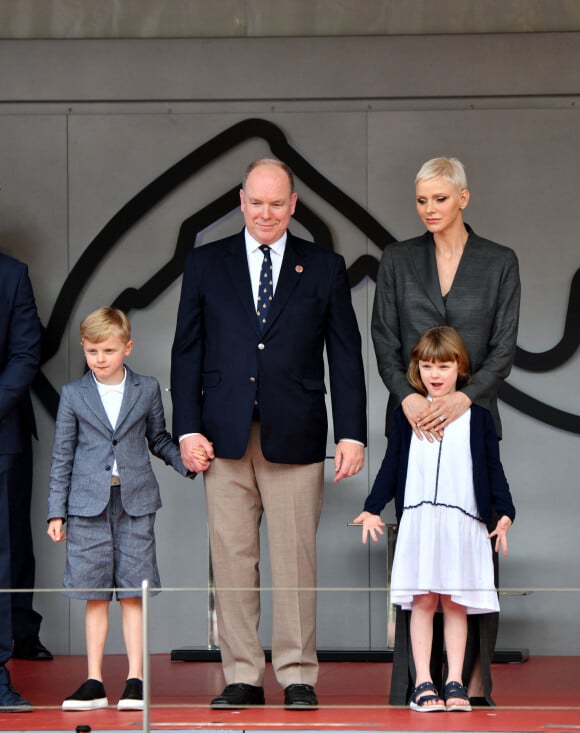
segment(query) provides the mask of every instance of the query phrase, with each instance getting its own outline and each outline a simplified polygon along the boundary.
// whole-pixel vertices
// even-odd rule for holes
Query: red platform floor
[[[495,708],[480,708],[468,713],[422,714],[386,704],[392,664],[379,662],[322,662],[317,689],[320,705],[317,711],[287,711],[282,708],[283,696],[268,665],[265,686],[267,702],[266,707],[235,711],[213,711],[208,708],[208,701],[223,688],[224,683],[219,662],[172,662],[169,655],[154,655],[151,659],[151,705],[149,719],[149,731],[223,730],[313,730],[422,731],[499,731],[505,733],[512,731],[555,733],[580,731],[580,657],[532,657],[522,664],[493,664]],[[27,662],[13,659],[10,663],[13,685],[35,705],[31,713],[0,713],[0,731],[75,731],[77,725],[87,725],[94,731],[143,730],[143,718],[141,712],[117,711],[116,704],[123,687],[126,668],[125,657],[111,654],[105,660],[105,683],[111,707],[107,709],[81,713],[61,712],[61,701],[84,681],[86,673],[84,656],[61,656],[50,662]]]

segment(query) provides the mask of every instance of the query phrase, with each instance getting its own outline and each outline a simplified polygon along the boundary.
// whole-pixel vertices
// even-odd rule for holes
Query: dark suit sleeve
[[[403,351],[396,294],[396,276],[391,247],[386,247],[382,255],[377,277],[376,287],[371,324],[371,332],[380,375],[389,392],[396,397],[397,403],[401,402],[405,397],[414,392],[406,377],[406,368],[403,358]]]
[[[1,318],[4,332],[3,362],[0,368],[0,419],[4,419],[10,413],[25,394],[34,378],[40,364],[41,326],[38,317],[33,293],[26,266],[20,263],[14,274],[17,279],[16,286],[11,295],[3,294],[0,302],[4,311]]]
[[[471,401],[476,403],[482,399],[496,395],[501,384],[509,374],[513,363],[516,349],[521,289],[520,283],[518,261],[514,252],[507,248],[503,248],[505,253],[504,265],[498,288],[498,297],[492,332],[488,343],[487,354],[479,369],[472,374],[470,383],[461,390],[470,397]]]
[[[366,410],[366,389],[361,350],[361,338],[352,304],[350,291],[344,259],[339,256],[336,260],[325,338],[328,360],[335,442],[345,438],[357,440],[366,445],[367,439]]]
[[[388,502],[395,497],[399,483],[400,470],[403,457],[404,433],[406,418],[399,408],[394,415],[392,427],[389,435],[387,449],[385,456],[376,477],[371,491],[364,504],[364,510],[374,514],[380,514]],[[399,507],[397,513],[399,515]]]
[[[510,490],[500,458],[499,449],[499,442],[491,414],[486,409],[484,412],[484,434],[488,477],[491,494],[491,500],[492,506],[498,517],[506,515],[514,522],[516,512],[512,499]]]
[[[202,300],[198,287],[199,274],[196,270],[196,251],[192,249],[187,258],[183,276],[180,302],[178,312],[176,330],[172,349],[171,372],[171,391],[173,407],[173,434],[177,437],[186,433],[202,432],[201,413],[201,378],[203,358],[203,313]]]

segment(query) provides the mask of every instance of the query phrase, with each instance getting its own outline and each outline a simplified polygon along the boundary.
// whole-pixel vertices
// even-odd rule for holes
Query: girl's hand
[[[60,518],[54,518],[49,521],[47,533],[51,539],[55,542],[60,542],[66,540],[66,535],[63,529],[63,520]]]
[[[511,519],[505,515],[499,519],[495,529],[488,536],[489,539],[496,537],[495,548],[495,552],[499,552],[500,545],[504,556],[508,555],[507,533],[512,523]]]
[[[385,526],[385,523],[381,520],[380,516],[364,511],[352,521],[355,524],[362,524],[362,543],[366,544],[369,533],[374,542],[378,541],[377,533],[384,536],[384,531],[380,528]]]

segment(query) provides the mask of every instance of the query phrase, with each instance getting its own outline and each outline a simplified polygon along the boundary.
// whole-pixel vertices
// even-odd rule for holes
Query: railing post
[[[142,583],[142,615],[143,627],[142,631],[143,653],[143,708],[142,727],[143,733],[149,733],[150,721],[149,722],[150,704],[150,670],[149,647],[149,582],[146,578]]]

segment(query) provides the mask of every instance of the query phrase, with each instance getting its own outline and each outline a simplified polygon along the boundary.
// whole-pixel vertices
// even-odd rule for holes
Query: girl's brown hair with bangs
[[[470,370],[469,359],[465,345],[459,333],[453,328],[449,326],[436,326],[427,330],[420,336],[411,353],[410,362],[407,372],[407,378],[410,384],[421,394],[426,395],[427,391],[420,377],[419,368],[419,361],[433,362],[437,361],[442,362],[455,361],[458,365],[458,371],[457,388],[461,387],[468,383],[470,378]]]

